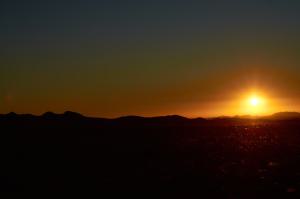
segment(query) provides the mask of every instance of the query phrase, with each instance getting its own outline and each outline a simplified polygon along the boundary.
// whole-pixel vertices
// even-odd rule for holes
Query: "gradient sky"
[[[58,0],[0,0],[0,113],[14,112],[40,114],[47,111],[62,112],[68,110],[80,112],[86,115],[101,117],[117,117],[123,115],[142,115],[146,116],[176,114],[184,115],[189,117],[246,114],[239,104],[241,99],[253,90],[262,94],[269,102],[265,113],[280,111],[300,111],[300,39],[300,2],[293,0],[245,0],[233,1],[143,0]]]

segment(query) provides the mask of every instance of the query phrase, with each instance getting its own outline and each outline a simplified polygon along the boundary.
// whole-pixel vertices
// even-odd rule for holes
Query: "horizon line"
[[[57,112],[47,111],[40,114],[26,113],[20,113],[12,111],[11,112],[5,113],[0,113],[0,115],[7,115],[11,114],[22,115],[31,115],[37,117],[42,116],[48,113],[49,113],[57,115],[63,115],[67,113],[71,113],[78,114],[82,116],[87,118],[104,119],[117,119],[125,117],[132,117],[151,118],[164,117],[173,116],[177,116],[189,119],[197,119],[201,118],[206,119],[225,118],[245,117],[256,118],[260,117],[264,117],[271,116],[278,113],[299,113],[300,115],[300,112],[294,111],[282,111],[274,112],[270,114],[258,115],[251,114],[233,115],[224,115],[214,116],[204,117],[200,116],[192,117],[187,116],[178,114],[167,114],[159,115],[147,116],[130,114],[126,115],[122,115],[114,117],[113,117],[91,116],[83,114],[79,112],[71,111],[66,111],[59,113]]]

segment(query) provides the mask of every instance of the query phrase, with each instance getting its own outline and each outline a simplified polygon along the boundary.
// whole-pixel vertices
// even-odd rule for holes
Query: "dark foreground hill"
[[[110,194],[137,195],[144,197],[150,194],[154,194],[158,197],[173,197],[186,198],[190,196],[196,196],[202,198],[300,198],[300,121],[296,119],[275,120],[268,118],[261,118],[256,120],[239,118],[222,118],[207,120],[201,118],[195,119],[189,119],[178,116],[147,118],[132,116],[115,119],[103,119],[87,118],[77,113],[67,112],[63,114],[47,113],[41,116],[9,114],[0,116],[0,153],[1,157],[0,188],[1,192],[24,192],[31,193],[44,192],[95,193],[102,195]]]

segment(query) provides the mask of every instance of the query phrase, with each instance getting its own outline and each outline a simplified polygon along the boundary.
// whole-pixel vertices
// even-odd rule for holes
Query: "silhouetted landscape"
[[[300,1],[276,0],[245,0],[223,1],[201,0],[56,0],[0,0],[0,193],[47,196],[54,192],[56,196],[65,194],[71,195],[84,194],[84,199],[93,194],[98,198],[131,198],[168,198],[247,199],[300,198],[300,15]]]
[[[73,112],[66,112],[62,114],[56,114],[48,112],[41,116],[23,115],[12,113],[0,116],[1,135],[1,191],[6,192],[76,192],[104,194],[108,193],[115,194],[119,193],[128,194],[175,194],[182,197],[190,195],[223,198],[282,198],[299,197],[300,183],[300,113],[278,113],[271,116],[258,118],[238,117],[202,118],[190,119],[179,116],[168,116],[147,118],[135,116],[131,116],[114,119],[89,118]]]

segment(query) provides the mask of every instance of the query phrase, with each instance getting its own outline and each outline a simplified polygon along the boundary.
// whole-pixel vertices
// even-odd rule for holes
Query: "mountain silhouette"
[[[300,119],[300,113],[296,112],[280,112],[276,113],[266,118],[269,118],[267,119],[282,120],[293,120],[298,119],[296,120]]]
[[[63,115],[63,117],[71,119],[80,119],[84,118],[84,116],[78,113],[70,111],[66,111]]]
[[[3,116],[9,118],[14,118],[18,117],[18,113],[17,115],[15,112],[11,112]]]
[[[69,111],[67,111],[62,114],[58,114],[51,112],[47,112],[40,116],[43,118],[46,119],[82,119],[86,118],[82,115],[78,113]]]
[[[144,193],[159,193],[163,190],[168,193],[176,195],[182,193],[184,199],[188,193],[201,197],[208,195],[212,198],[227,198],[228,194],[242,198],[274,198],[281,194],[282,198],[289,198],[287,194],[300,190],[299,180],[300,166],[300,132],[299,113],[291,112],[283,112],[274,114],[268,117],[259,117],[241,116],[210,118],[196,118],[192,119],[176,115],[153,117],[128,116],[112,119],[86,117],[76,112],[67,111],[59,114],[51,112],[47,112],[39,116],[11,113],[0,116],[0,154],[1,158],[0,183],[0,191],[24,192],[35,193],[39,191],[47,193],[52,192],[71,192],[78,191],[82,193],[104,193],[129,192],[136,193],[136,189]],[[285,121],[287,118],[294,118],[293,122]]]
[[[59,115],[52,112],[48,112],[44,113],[41,117],[47,119],[54,119],[58,117]]]
[[[300,119],[300,112],[280,112],[267,116],[238,115],[234,116],[224,116],[209,118],[204,118],[200,117],[196,118],[188,118],[178,115],[157,116],[155,117],[129,116],[124,116],[117,118],[113,119],[101,118],[95,118],[83,116],[82,114],[70,111],[67,111],[61,114],[50,112],[46,112],[40,116],[36,116],[31,114],[18,114],[14,112],[11,112],[7,114],[0,114],[0,118],[13,119],[28,119],[39,118],[51,120],[55,119],[78,120],[88,120],[86,119],[97,121],[111,121],[125,123],[145,122],[168,123],[186,123],[184,122],[191,123],[198,122],[227,120],[231,121],[236,120],[254,120],[252,119],[261,120],[296,120]]]

